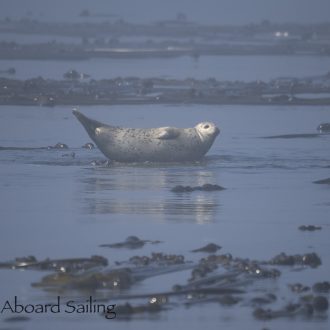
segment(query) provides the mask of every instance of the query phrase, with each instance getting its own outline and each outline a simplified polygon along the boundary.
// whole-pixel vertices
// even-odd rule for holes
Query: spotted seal
[[[215,124],[208,122],[203,122],[198,124],[193,128],[185,128],[165,127],[144,129],[124,128],[107,125],[87,117],[80,112],[74,109],[73,113],[85,128],[90,137],[95,143],[105,156],[112,160],[122,162],[143,162],[147,161],[156,162],[173,162],[192,161],[201,159],[209,150],[220,131]]]

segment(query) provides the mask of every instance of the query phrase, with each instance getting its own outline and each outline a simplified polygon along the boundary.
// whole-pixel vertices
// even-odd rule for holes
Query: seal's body
[[[192,128],[185,128],[165,127],[145,129],[125,128],[110,126],[99,122],[89,118],[74,109],[73,113],[85,128],[90,137],[104,154],[111,160],[122,162],[143,162],[147,161],[154,162],[177,162],[199,160],[207,153],[220,131],[213,123],[205,122],[199,124]]]

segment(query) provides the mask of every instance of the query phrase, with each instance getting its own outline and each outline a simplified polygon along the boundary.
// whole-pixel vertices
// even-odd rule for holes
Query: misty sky
[[[260,21],[266,19],[276,22],[315,22],[330,21],[330,0],[92,0],[0,0],[0,17],[4,17],[8,16],[18,18],[25,16],[29,13],[29,17],[34,19],[47,20],[66,21],[71,20],[76,21],[82,9],[87,9],[96,14],[113,14],[130,22],[144,22],[148,23],[160,20],[175,18],[177,13],[181,12],[185,13],[190,20],[205,23],[230,24],[243,24]]]

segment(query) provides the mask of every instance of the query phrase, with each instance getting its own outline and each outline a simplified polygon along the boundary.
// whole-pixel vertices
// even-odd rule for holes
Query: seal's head
[[[210,139],[214,140],[218,135],[220,132],[220,130],[214,123],[210,122],[201,122],[195,126],[195,128],[202,141]]]

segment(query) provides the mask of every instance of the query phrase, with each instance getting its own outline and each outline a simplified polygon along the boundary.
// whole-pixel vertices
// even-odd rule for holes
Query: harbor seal
[[[203,122],[198,124],[192,128],[185,128],[165,127],[144,129],[138,128],[124,128],[107,125],[87,117],[77,110],[73,110],[73,113],[84,127],[91,138],[102,152],[106,156],[111,160],[122,162],[173,162],[192,161],[201,159],[208,151],[211,147],[215,139],[220,132],[219,128],[214,124],[210,122]]]

